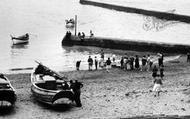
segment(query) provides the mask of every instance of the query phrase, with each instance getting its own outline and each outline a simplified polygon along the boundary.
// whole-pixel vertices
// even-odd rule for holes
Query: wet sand
[[[165,75],[163,83],[162,91],[159,97],[154,97],[153,91],[151,92],[153,85],[153,80],[151,76],[151,72],[143,71],[124,71],[120,69],[111,69],[109,73],[104,70],[92,71],[81,71],[61,72],[69,77],[69,79],[82,81],[84,85],[82,89],[82,93],[81,98],[83,106],[80,108],[75,106],[75,104],[69,105],[64,105],[53,107],[37,102],[33,97],[30,89],[31,85],[30,80],[30,74],[8,74],[6,75],[10,80],[13,86],[16,90],[17,96],[17,100],[14,108],[6,113],[1,113],[0,118],[3,119],[38,119],[42,118],[44,119],[83,118],[121,118],[143,116],[163,117],[167,117],[167,115],[174,116],[184,116],[190,114],[190,79],[189,81],[190,73],[190,63],[186,63],[186,56],[181,56],[180,58],[169,62],[165,62]]]

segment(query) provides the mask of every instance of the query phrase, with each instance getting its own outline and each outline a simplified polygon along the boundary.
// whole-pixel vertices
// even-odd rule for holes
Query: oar
[[[64,79],[62,78],[68,79],[68,78],[64,76],[64,77],[59,74],[55,71],[52,70],[46,66],[41,63],[42,62],[34,61],[37,63],[43,66],[47,69],[51,71],[55,74],[57,74],[55,75],[59,77],[57,78]]]

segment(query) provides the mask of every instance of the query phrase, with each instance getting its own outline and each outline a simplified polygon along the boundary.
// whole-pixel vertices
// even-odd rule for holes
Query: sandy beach
[[[177,116],[184,116],[190,114],[190,79],[189,81],[190,73],[190,64],[186,62],[186,56],[184,55],[179,58],[175,60],[169,61],[164,63],[165,75],[163,82],[162,92],[159,97],[154,97],[154,93],[152,91],[153,84],[153,80],[150,72],[144,71],[124,71],[117,68],[111,69],[109,73],[104,70],[92,71],[79,71],[61,72],[62,75],[67,75],[69,79],[81,81],[84,85],[82,89],[82,93],[81,98],[83,106],[80,108],[76,107],[75,104],[68,105],[64,105],[53,107],[37,102],[33,97],[30,89],[31,85],[30,80],[30,74],[8,74],[6,75],[10,80],[12,84],[16,90],[17,96],[17,100],[14,108],[10,111],[6,113],[1,112],[0,119],[38,119],[42,118],[44,119],[83,118],[124,118],[128,117],[151,116],[155,117],[162,116],[160,117]]]

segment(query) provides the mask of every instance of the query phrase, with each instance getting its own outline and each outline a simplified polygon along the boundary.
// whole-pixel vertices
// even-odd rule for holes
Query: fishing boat
[[[38,62],[39,63],[38,65],[33,71],[31,75],[31,84],[32,82],[31,90],[35,99],[41,102],[52,105],[59,104],[69,104],[73,101],[74,97],[74,94],[72,90],[68,88],[64,88],[64,85],[66,81],[62,80],[66,77],[62,78],[59,74],[45,66]]]
[[[1,108],[8,107],[12,107],[14,104],[16,100],[16,95],[15,90],[12,86],[10,82],[7,77],[6,77],[2,74],[0,74],[0,106]]]
[[[24,44],[29,42],[29,34],[27,32],[26,34],[18,37],[14,37],[11,35],[10,34],[13,44]]]
[[[73,28],[75,24],[75,20],[73,19],[68,19],[70,20],[65,20],[66,24],[66,28]]]

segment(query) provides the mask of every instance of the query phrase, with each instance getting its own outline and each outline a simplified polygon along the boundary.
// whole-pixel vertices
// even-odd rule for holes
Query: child
[[[153,92],[155,92],[154,97],[159,96],[160,91],[161,93],[161,88],[162,82],[161,78],[155,78],[154,83]]]

